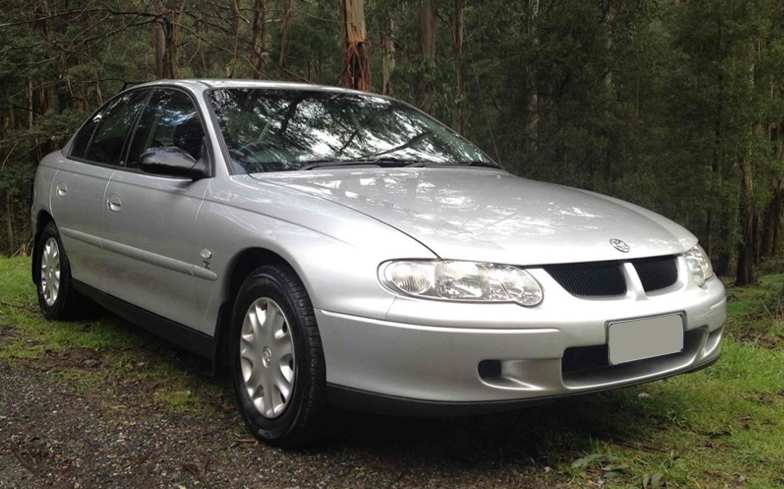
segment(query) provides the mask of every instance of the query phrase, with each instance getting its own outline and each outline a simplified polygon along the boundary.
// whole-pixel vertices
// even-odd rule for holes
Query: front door
[[[195,180],[146,174],[137,169],[142,154],[151,147],[178,147],[188,152],[197,160],[209,157],[201,118],[196,106],[186,93],[176,89],[155,89],[130,142],[126,166],[114,173],[106,189],[106,204],[103,209],[103,225],[106,238],[104,246],[111,254],[111,267],[104,290],[110,294],[177,323],[196,328],[201,318],[203,305],[198,302],[196,285],[199,280],[214,280],[213,274],[201,268],[200,250],[194,242],[196,221],[210,179]]]

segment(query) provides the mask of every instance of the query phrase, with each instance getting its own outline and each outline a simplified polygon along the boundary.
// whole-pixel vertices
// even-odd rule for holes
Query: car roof
[[[382,97],[382,95],[370,92],[366,92],[338,87],[313,84],[281,81],[244,79],[166,79],[142,83],[134,86],[132,88],[150,87],[163,85],[168,86],[180,86],[193,89],[199,91],[216,88],[259,88],[313,91],[354,94],[369,96],[375,96]]]

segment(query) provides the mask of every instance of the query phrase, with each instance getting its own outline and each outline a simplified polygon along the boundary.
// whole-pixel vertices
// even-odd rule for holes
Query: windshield
[[[248,173],[308,169],[320,166],[371,164],[382,166],[462,165],[497,166],[483,152],[442,124],[403,103],[377,96],[335,92],[256,88],[215,89],[209,96],[236,173]]]

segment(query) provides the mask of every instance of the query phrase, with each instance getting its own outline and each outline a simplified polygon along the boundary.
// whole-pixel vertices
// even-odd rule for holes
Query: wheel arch
[[[260,266],[272,264],[280,264],[290,267],[299,276],[296,270],[288,260],[273,251],[265,248],[258,247],[244,249],[230,260],[222,293],[222,300],[215,335],[215,352],[213,360],[216,368],[227,366],[229,351],[228,336],[234,303],[240,288],[249,275]]]
[[[32,265],[31,273],[33,282],[37,285],[40,279],[40,255],[39,250],[40,246],[39,237],[41,233],[48,223],[55,221],[49,212],[45,210],[40,210],[37,215],[36,220],[36,225],[34,231],[33,251],[31,263]]]

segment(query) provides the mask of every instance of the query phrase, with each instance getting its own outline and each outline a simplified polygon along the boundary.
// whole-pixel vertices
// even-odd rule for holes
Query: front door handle
[[[120,212],[122,206],[120,198],[114,194],[110,194],[107,199],[107,206],[110,211],[116,212]]]
[[[67,191],[67,186],[65,183],[61,182],[56,186],[56,192],[58,196],[63,197],[66,195]]]

